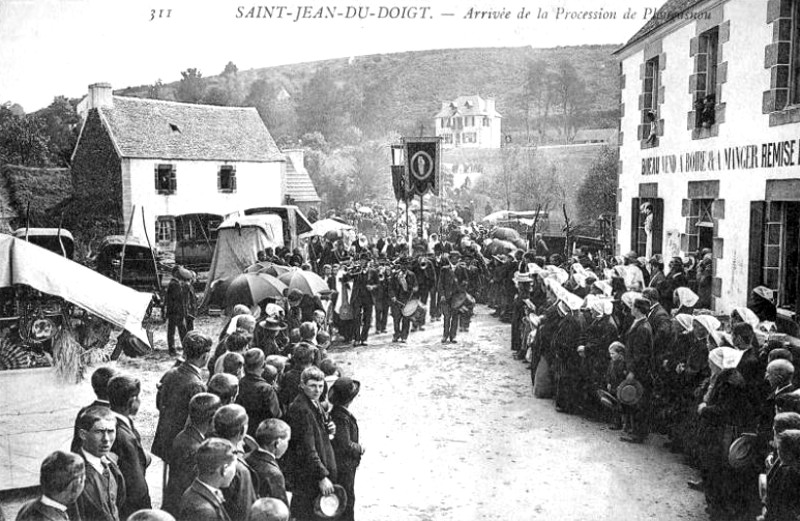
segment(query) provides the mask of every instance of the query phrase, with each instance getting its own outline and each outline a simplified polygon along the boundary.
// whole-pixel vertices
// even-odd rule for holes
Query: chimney
[[[107,107],[113,107],[112,88],[109,83],[96,83],[88,86],[88,90],[87,104],[86,111],[90,110],[94,108]]]

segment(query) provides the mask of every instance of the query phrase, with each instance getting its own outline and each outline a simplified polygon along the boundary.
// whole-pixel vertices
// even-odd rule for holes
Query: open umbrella
[[[271,297],[278,298],[282,297],[287,285],[274,276],[269,275],[262,273],[245,273],[233,277],[228,284],[225,293],[224,302],[225,308],[230,308],[237,304],[243,304],[249,306],[257,304],[266,298]]]
[[[313,296],[313,295],[331,291],[328,284],[318,275],[311,271],[299,270],[294,271],[280,275],[279,280],[288,286],[289,289],[298,289],[305,294]]]
[[[269,262],[258,262],[246,268],[245,273],[257,273],[270,275],[274,277],[278,277],[283,274],[294,270],[293,268]]]

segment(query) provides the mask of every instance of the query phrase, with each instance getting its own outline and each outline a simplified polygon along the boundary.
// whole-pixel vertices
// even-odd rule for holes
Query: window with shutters
[[[225,193],[232,193],[236,191],[236,170],[234,166],[228,165],[222,165],[218,171],[217,185],[218,191]]]
[[[443,139],[443,143],[448,144],[452,144],[453,142],[453,138],[452,134],[444,134],[441,136],[445,139]]]
[[[475,120],[474,116],[466,116],[464,125],[466,127],[471,127],[475,126]]]
[[[170,164],[158,164],[155,169],[155,188],[158,194],[165,195],[175,194],[177,189],[176,176],[176,170],[174,165]]]
[[[717,84],[719,36],[719,27],[715,27],[699,35],[697,42],[698,50],[694,57],[696,73],[692,78],[694,91],[694,102],[695,128],[710,128],[716,121]]]
[[[483,126],[485,127],[489,127],[491,123],[489,117],[483,117]]]
[[[474,132],[465,132],[463,135],[463,143],[476,143],[477,141],[477,134]]]

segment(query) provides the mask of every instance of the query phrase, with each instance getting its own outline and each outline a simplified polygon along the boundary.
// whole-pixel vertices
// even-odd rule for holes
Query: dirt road
[[[510,521],[549,520],[705,520],[703,495],[687,489],[685,483],[694,473],[654,440],[639,447],[619,442],[619,433],[599,423],[556,413],[550,400],[538,400],[532,396],[529,372],[524,364],[512,359],[509,348],[510,327],[488,316],[489,310],[479,305],[469,334],[460,334],[458,345],[440,345],[441,323],[429,324],[427,331],[412,333],[407,344],[390,344],[391,334],[373,336],[368,347],[332,349],[331,354],[345,372],[362,382],[361,393],[350,408],[357,418],[366,452],[356,478],[356,514],[359,521],[498,520]],[[157,356],[119,362],[120,368],[141,377],[143,384],[142,406],[136,424],[149,448],[157,419],[155,407],[155,385],[172,362],[162,350]],[[147,473],[155,506],[160,504],[161,468],[157,461]],[[12,519],[28,494],[3,498],[3,509],[7,519]],[[203,318],[197,326],[215,336],[222,320]],[[156,335],[157,348],[166,349],[163,327]]]

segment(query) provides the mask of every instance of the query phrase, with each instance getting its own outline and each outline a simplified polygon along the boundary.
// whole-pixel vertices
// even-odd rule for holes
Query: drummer
[[[391,309],[394,326],[393,342],[405,343],[408,337],[410,326],[410,315],[405,317],[404,308],[409,301],[417,294],[419,288],[416,277],[413,272],[409,269],[409,259],[406,257],[401,257],[397,262],[396,267],[393,271],[388,290],[391,304]]]

